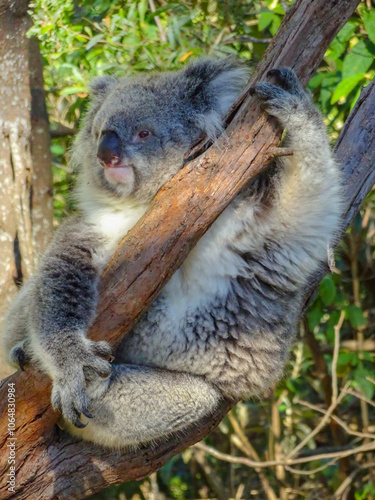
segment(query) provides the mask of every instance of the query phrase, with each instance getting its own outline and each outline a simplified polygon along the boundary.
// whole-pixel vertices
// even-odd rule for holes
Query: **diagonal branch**
[[[198,240],[243,186],[263,168],[272,157],[280,139],[280,133],[274,120],[266,116],[245,92],[241,105],[229,116],[226,138],[222,138],[202,156],[192,161],[161,189],[147,213],[121,244],[105,271],[100,285],[101,295],[97,319],[89,334],[93,339],[107,339],[115,347],[125,332],[129,330],[144,309],[152,301]],[[214,414],[182,436],[176,436],[156,446],[143,447],[137,450],[118,453],[100,449],[89,443],[75,441],[52,426],[58,417],[49,406],[50,385],[47,377],[30,368],[26,373],[17,373],[0,384],[0,474],[3,479],[0,485],[0,498],[80,498],[100,490],[109,485],[142,477],[161,466],[174,455],[211,431],[230,408],[230,403],[224,401]],[[275,66],[290,65],[305,84],[311,77],[331,41],[353,12],[360,0],[298,0],[286,15],[278,32],[253,77],[253,82],[263,77],[268,69]],[[9,492],[6,483],[8,470],[7,388],[10,382],[15,383],[17,407],[16,423],[17,449],[16,495]],[[360,194],[363,198],[365,187]]]

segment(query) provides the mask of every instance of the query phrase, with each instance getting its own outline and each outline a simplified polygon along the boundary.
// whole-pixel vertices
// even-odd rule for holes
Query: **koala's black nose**
[[[115,167],[120,164],[121,148],[120,139],[118,135],[114,132],[110,131],[102,134],[99,144],[97,154],[100,163],[105,167]]]

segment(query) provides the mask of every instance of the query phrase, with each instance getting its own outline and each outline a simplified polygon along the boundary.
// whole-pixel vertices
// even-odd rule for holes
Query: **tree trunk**
[[[276,149],[281,134],[275,121],[264,114],[256,103],[245,94],[238,112],[232,113],[228,120],[227,138],[220,139],[219,147],[213,146],[202,156],[191,162],[162,188],[149,210],[135,228],[131,230],[119,247],[104,273],[101,283],[101,295],[97,319],[89,335],[95,339],[106,339],[116,346],[125,332],[131,328],[144,307],[151,302],[197,241],[243,186],[262,169],[272,156],[281,152]],[[49,407],[50,385],[47,377],[30,368],[26,373],[18,373],[2,383],[0,390],[1,427],[0,432],[0,474],[5,478],[0,485],[1,498],[81,498],[100,490],[109,485],[143,477],[159,467],[175,454],[200,439],[216,425],[231,406],[225,401],[212,417],[204,420],[189,433],[175,437],[154,447],[143,447],[135,451],[110,452],[84,442],[78,442],[52,427],[58,416]],[[254,75],[253,82],[260,79],[273,66],[289,65],[294,69],[303,82],[307,82],[334,36],[345,23],[357,5],[359,0],[298,0],[284,19],[283,23]],[[14,383],[16,390],[16,494],[9,492],[6,475],[9,470],[8,458],[7,395],[8,383]],[[368,112],[367,102],[374,99],[374,92],[368,91],[367,100],[352,112]],[[359,181],[370,172],[371,166],[364,160]],[[368,120],[372,120],[372,132],[375,127],[374,118],[370,115]],[[363,199],[364,191],[359,190],[359,198]]]
[[[26,33],[32,24],[27,12],[28,1],[21,1],[10,7],[6,3],[1,5],[5,10],[0,12],[0,96],[1,100],[0,123],[0,313],[0,328],[6,312],[21,283],[34,272],[38,259],[52,234],[52,197],[50,145],[48,120],[45,106],[41,60],[36,40],[26,38]],[[10,373],[4,361],[0,359],[0,377]]]

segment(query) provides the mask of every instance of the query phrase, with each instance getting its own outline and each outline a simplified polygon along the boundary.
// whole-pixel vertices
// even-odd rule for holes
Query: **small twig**
[[[288,454],[287,458],[290,459],[296,455],[313,437],[319,433],[322,428],[326,425],[330,418],[333,412],[337,406],[341,401],[346,394],[346,390],[350,383],[347,383],[342,390],[339,396],[333,401],[320,422],[298,445]]]
[[[372,406],[375,407],[375,403],[361,394],[362,393],[357,392],[352,389],[347,389],[345,393],[350,394],[354,396]]]
[[[332,460],[319,467],[307,471],[294,468],[295,467],[285,466],[285,469],[292,473],[296,475],[313,475],[324,470],[329,467],[335,464],[338,460],[336,458]]]
[[[311,461],[332,459],[337,460],[357,454],[375,450],[375,440],[371,442],[354,448],[342,450],[343,451],[335,451],[298,458],[290,459],[287,458],[281,461],[274,460],[259,462],[243,457],[236,457],[219,451],[211,447],[206,445],[201,442],[194,445],[197,448],[206,452],[219,459],[232,463],[244,465],[251,468],[257,468],[274,467],[278,465],[288,466],[312,462]]]
[[[268,151],[268,152],[272,157],[276,157],[291,156],[294,154],[294,150],[292,148],[282,147],[270,147]]]
[[[155,20],[155,22],[158,28],[161,40],[164,43],[166,43],[166,37],[160,20],[159,16],[156,15],[154,18]],[[155,5],[153,0],[148,0],[150,8],[153,13],[156,11]]]
[[[331,418],[336,422],[349,434],[357,437],[375,439],[375,434],[365,433],[357,431],[352,430],[345,422],[336,415],[332,415]],[[321,413],[325,414],[326,410],[318,406],[302,400],[296,399],[293,401],[298,404],[300,404],[320,413]]]
[[[251,458],[255,460],[260,461],[260,457],[246,436],[234,414],[233,409],[228,413],[228,417],[235,432],[235,434],[231,436],[231,440],[235,446],[241,450],[244,454]],[[264,490],[267,496],[268,500],[277,500],[277,497],[268,480],[263,471],[257,468],[255,469],[258,474]]]
[[[334,459],[339,459],[347,457],[353,455],[369,451],[375,450],[375,441],[367,444],[361,445],[355,448],[353,448],[339,452],[335,451],[329,453],[325,453],[313,455],[306,457],[297,458],[292,460],[287,460],[286,465],[294,464],[298,464],[305,463],[317,460]]]
[[[247,35],[241,35],[239,36],[235,36],[228,39],[224,41],[224,45],[226,44],[230,44],[234,42],[241,43],[254,43],[269,44],[272,40],[272,38],[259,38]]]
[[[245,484],[243,483],[241,483],[238,488],[235,496],[235,500],[241,500],[245,486]]]
[[[332,405],[336,401],[338,393],[337,376],[337,365],[339,352],[340,342],[340,332],[345,316],[345,312],[346,311],[342,310],[338,322],[334,328],[334,349],[332,361],[331,377],[332,379]]]
[[[334,498],[340,499],[344,498],[342,496],[344,492],[350,485],[353,481],[356,475],[364,469],[373,467],[375,466],[375,462],[372,462],[368,463],[362,464],[356,469],[347,477],[345,479],[334,493]]]
[[[219,476],[217,475],[215,470],[213,470],[207,461],[204,452],[201,450],[196,450],[195,454],[195,458],[201,469],[206,478],[208,484],[219,500],[225,500],[226,498],[224,486]]]
[[[273,467],[280,464],[276,460],[261,462],[252,460],[248,458],[242,457],[237,457],[227,454],[220,452],[217,450],[200,442],[194,445],[194,447],[204,451],[209,454],[216,458],[232,463],[237,464],[241,464],[251,468],[266,467]]]

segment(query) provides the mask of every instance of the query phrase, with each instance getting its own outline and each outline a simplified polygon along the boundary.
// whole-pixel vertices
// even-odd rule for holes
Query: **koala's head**
[[[109,77],[99,77],[91,83],[92,92],[90,106],[73,151],[73,159],[81,170],[86,182],[92,184],[113,198],[131,198],[141,202],[148,201],[156,194],[157,190],[182,167],[184,153],[204,134],[214,138],[220,131],[223,117],[247,82],[248,70],[237,61],[230,59],[217,60],[208,58],[194,62],[180,71],[130,78],[117,79]]]

